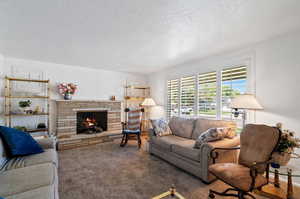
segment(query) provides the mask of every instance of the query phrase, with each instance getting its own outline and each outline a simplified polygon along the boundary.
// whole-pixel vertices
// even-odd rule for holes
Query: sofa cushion
[[[192,134],[192,139],[196,140],[200,135],[206,131],[211,128],[226,127],[230,127],[234,132],[236,129],[236,123],[232,121],[221,120],[205,119],[197,119],[195,122],[195,127]]]
[[[171,148],[172,152],[173,152],[186,158],[188,158],[194,161],[200,162],[200,154],[201,150],[193,148],[195,143],[195,141],[193,140],[189,140],[181,142],[180,142],[173,144]]]
[[[13,156],[18,156],[34,154],[41,153],[43,152],[43,150],[39,145],[32,137],[31,135],[22,131],[20,131],[16,129],[3,126],[0,126],[0,135],[1,137],[8,147],[9,155],[15,157]]]
[[[55,138],[41,138],[43,139],[38,139],[36,140],[39,145],[44,149],[56,149],[56,142]]]
[[[45,186],[53,185],[55,183],[56,173],[56,168],[53,164],[49,163],[44,163],[46,164],[41,164],[27,167],[9,170],[4,172],[0,173],[0,196],[4,197],[13,195],[17,194]]]
[[[34,165],[46,163],[52,163],[58,167],[58,159],[56,151],[53,149],[46,149],[45,152],[37,154],[25,156],[16,157],[9,160],[6,164],[3,169],[6,170],[8,170],[20,168]]]
[[[17,194],[10,196],[9,196],[4,199],[55,199],[55,195],[54,186],[44,186],[42,187]]]
[[[4,144],[0,136],[0,171],[2,167],[5,163],[7,159],[7,157]]]
[[[171,145],[174,144],[181,142],[187,141],[188,139],[173,135],[169,135],[167,136],[158,137],[156,136],[151,137],[151,144],[153,144],[159,146],[161,148],[165,149],[169,151],[171,151]]]
[[[193,119],[189,119],[177,117],[172,117],[169,123],[169,126],[173,134],[184,138],[191,138],[194,127],[194,124],[195,120]]]

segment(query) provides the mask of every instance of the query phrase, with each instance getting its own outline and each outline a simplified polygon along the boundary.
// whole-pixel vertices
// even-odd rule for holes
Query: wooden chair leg
[[[125,147],[127,143],[129,138],[128,134],[125,134],[125,140],[124,145]]]
[[[138,147],[141,148],[141,143],[142,143],[140,135],[140,134],[141,133],[137,134],[138,138]]]
[[[127,135],[123,134],[122,141],[121,139],[120,147],[124,147],[124,143],[125,137]]]

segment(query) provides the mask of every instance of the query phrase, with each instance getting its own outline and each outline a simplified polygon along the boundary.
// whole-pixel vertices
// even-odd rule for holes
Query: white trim
[[[217,86],[216,90],[217,88],[216,101],[217,104],[216,109],[217,109],[216,112],[216,117],[217,119],[221,119],[222,117],[222,78],[221,71],[223,70],[217,70],[216,72],[217,78],[216,82],[217,80],[216,86]]]
[[[165,99],[165,108],[167,111],[168,105],[168,88],[167,84],[169,80],[179,79],[178,88],[179,93],[178,98],[178,115],[181,116],[181,79],[185,77],[194,76],[196,77],[195,104],[195,115],[193,116],[202,117],[206,117],[202,115],[198,115],[198,97],[199,99],[198,92],[198,75],[215,71],[217,76],[217,92],[216,101],[217,105],[216,108],[217,110],[216,117],[211,117],[209,118],[223,119],[227,119],[222,117],[222,79],[221,75],[223,70],[228,68],[232,68],[241,66],[245,66],[247,70],[246,87],[246,92],[255,94],[256,92],[255,69],[256,69],[253,63],[255,63],[255,54],[251,53],[251,55],[249,55],[240,59],[232,60],[221,67],[215,68],[211,70],[204,71],[200,73],[194,74],[195,73],[189,74],[185,74],[182,76],[176,75],[176,77],[172,78],[168,78],[165,83],[166,88]],[[248,117],[250,122],[255,122],[255,113],[249,113]],[[232,115],[231,118],[232,120]]]

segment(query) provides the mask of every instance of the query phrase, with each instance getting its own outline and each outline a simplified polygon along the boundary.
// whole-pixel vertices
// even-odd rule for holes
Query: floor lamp
[[[149,108],[154,106],[156,105],[155,101],[151,98],[144,98],[146,99],[142,102],[141,106],[145,107],[145,117],[146,125],[144,126],[149,127]]]
[[[239,95],[232,100],[230,106],[233,110],[233,112],[232,112],[235,118],[237,118],[240,114],[242,115],[243,127],[245,126],[247,117],[247,113],[246,110],[262,110],[263,108],[257,100],[254,95],[250,94],[241,94],[243,95]]]

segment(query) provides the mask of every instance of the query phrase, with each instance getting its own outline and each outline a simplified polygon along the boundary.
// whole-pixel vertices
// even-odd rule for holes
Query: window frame
[[[218,119],[227,120],[231,120],[233,119],[233,115],[231,113],[230,117],[223,117],[222,111],[223,105],[222,101],[223,97],[222,92],[223,92],[222,87],[223,82],[222,79],[222,72],[225,70],[236,69],[234,68],[245,67],[246,69],[246,80],[245,78],[246,84],[246,89],[245,93],[248,93],[250,89],[249,88],[249,71],[249,66],[245,64],[239,64],[241,65],[229,66],[225,67],[220,69],[219,72],[220,77],[219,81],[220,85],[220,94],[219,92],[220,97],[218,98],[220,105],[219,111],[220,111]]]
[[[194,73],[190,74],[167,79],[165,84],[166,86],[166,90],[165,94],[166,98],[166,103],[165,107],[166,111],[167,111],[168,107],[168,83],[170,80],[179,79],[179,92],[179,108],[177,116],[187,117],[190,118],[194,117],[205,118],[229,120],[233,120],[233,116],[223,118],[222,115],[222,71],[227,69],[241,67],[246,67],[246,93],[254,93],[255,95],[255,82],[253,77],[254,71],[250,64],[250,62],[242,62],[239,64],[229,64],[225,66],[210,70],[204,71],[200,73]],[[199,101],[199,90],[198,86],[199,79],[199,75],[203,74],[214,73],[212,72],[216,72],[216,87],[217,91],[216,96],[216,115],[212,116],[204,115],[198,113],[199,109],[198,103]],[[194,112],[195,114],[189,116],[185,115],[181,115],[181,78],[189,77],[191,76],[195,76],[195,84],[196,82],[195,89],[195,93]],[[167,114],[167,119],[170,119],[170,115],[166,112]],[[250,112],[251,119],[254,118]]]

